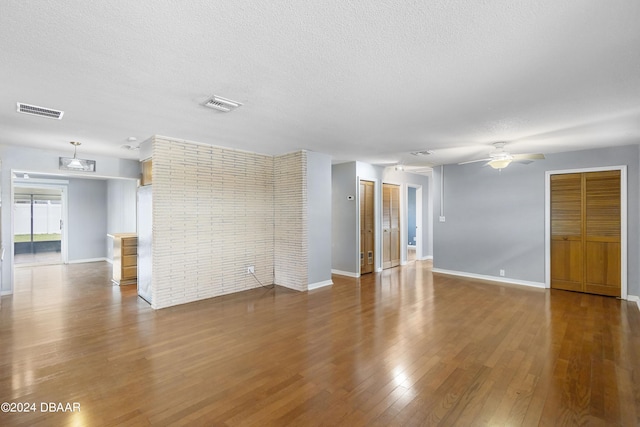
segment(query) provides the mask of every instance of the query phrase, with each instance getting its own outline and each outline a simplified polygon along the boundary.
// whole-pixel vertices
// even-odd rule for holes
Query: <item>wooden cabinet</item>
[[[119,285],[128,285],[137,283],[137,235],[133,234],[114,234],[109,236],[113,238],[113,282]]]
[[[150,159],[142,162],[142,173],[141,184],[142,186],[151,185],[152,183],[152,160]]]

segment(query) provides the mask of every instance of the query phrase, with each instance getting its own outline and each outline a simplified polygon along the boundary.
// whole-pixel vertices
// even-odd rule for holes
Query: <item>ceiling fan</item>
[[[506,168],[510,163],[515,162],[526,164],[530,163],[534,160],[540,160],[545,159],[544,155],[539,153],[535,154],[512,154],[504,149],[506,142],[497,142],[492,145],[496,148],[489,153],[489,157],[485,158],[457,163],[460,165],[477,162],[487,162],[485,166],[487,165],[499,170]]]

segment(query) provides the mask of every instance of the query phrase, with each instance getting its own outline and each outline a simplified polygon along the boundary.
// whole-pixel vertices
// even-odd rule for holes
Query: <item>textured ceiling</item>
[[[107,2],[2,0],[0,8],[0,142],[53,149],[70,154],[69,140],[81,140],[80,156],[92,153],[136,159],[137,153],[120,148],[133,135],[140,141],[156,134],[271,154],[308,149],[332,155],[335,162],[355,159],[376,163],[450,163],[486,156],[493,141],[508,141],[510,152],[556,152],[640,142],[640,0],[530,0],[525,2],[449,0],[413,1],[322,0],[311,2],[260,0],[227,2],[207,0],[115,0]],[[62,121],[17,114],[17,101],[66,111]],[[201,105],[213,93],[245,104],[233,113],[219,113]],[[427,158],[417,158],[408,152],[429,149],[435,152]]]

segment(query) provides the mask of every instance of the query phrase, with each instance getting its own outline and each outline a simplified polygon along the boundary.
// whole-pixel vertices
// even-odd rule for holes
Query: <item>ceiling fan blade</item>
[[[467,164],[479,162],[488,161],[493,160],[490,158],[486,158],[484,159],[480,159],[468,161],[458,163],[458,165],[462,165]]]
[[[535,153],[537,154],[516,154],[512,155],[513,159],[516,160],[540,160],[545,159],[544,155],[540,153]]]
[[[511,162],[522,164],[528,164],[533,163],[533,160],[525,159],[515,159]]]

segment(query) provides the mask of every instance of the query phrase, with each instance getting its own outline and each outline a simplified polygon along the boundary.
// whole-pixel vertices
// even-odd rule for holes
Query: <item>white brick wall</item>
[[[274,162],[274,175],[275,243],[275,284],[306,292],[308,283],[307,234],[307,193],[306,152],[297,152],[275,157]]]
[[[156,309],[244,290],[259,286],[253,277],[246,273],[247,266],[254,265],[257,277],[265,284],[273,284],[273,222],[273,158],[269,156],[156,137],[153,146],[153,301]]]
[[[306,223],[306,154],[301,152],[275,157],[154,136],[153,147],[153,268],[152,296],[154,308],[161,308],[254,288],[260,285],[245,271],[249,265],[254,265],[256,274],[263,284],[277,284],[299,290],[307,290]]]

